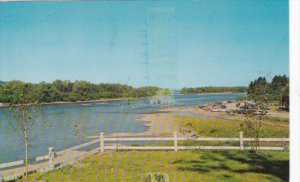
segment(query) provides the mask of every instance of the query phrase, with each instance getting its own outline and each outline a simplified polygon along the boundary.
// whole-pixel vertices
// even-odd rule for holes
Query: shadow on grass
[[[185,171],[189,171],[203,173],[207,173],[217,171],[226,171],[231,173],[225,174],[221,177],[228,179],[232,178],[231,174],[258,173],[271,175],[279,178],[283,181],[289,181],[289,159],[280,159],[280,154],[277,158],[270,155],[264,153],[257,156],[254,152],[248,151],[214,151],[198,152],[194,151],[199,154],[199,160],[178,160],[173,163],[178,165],[178,170]]]

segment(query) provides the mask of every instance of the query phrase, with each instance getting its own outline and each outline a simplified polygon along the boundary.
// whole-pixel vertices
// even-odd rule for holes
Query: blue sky
[[[252,80],[261,75],[271,77],[276,74],[288,74],[288,1],[282,0],[247,0],[243,1],[235,0],[195,0],[193,1],[123,1],[71,2],[12,2],[0,4],[0,79],[5,81],[18,80],[37,83],[43,81],[50,82],[56,79],[69,80],[86,80],[96,83],[104,82],[113,83],[123,83],[135,86],[153,85],[174,88],[202,86],[246,86]]]

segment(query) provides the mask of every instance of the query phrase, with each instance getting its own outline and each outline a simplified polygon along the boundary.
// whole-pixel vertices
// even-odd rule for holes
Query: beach
[[[201,108],[201,106],[183,106],[181,107],[174,107],[162,108],[156,113],[143,114],[139,120],[143,122],[146,127],[148,127],[147,131],[138,133],[116,133],[108,135],[110,136],[172,136],[174,131],[178,132],[179,136],[185,136],[185,134],[181,132],[182,128],[180,121],[177,116],[185,115],[186,118],[191,118],[214,119],[221,119],[229,121],[245,121],[245,115],[241,114],[234,114],[231,112],[213,112],[212,110],[206,109]],[[289,127],[288,121],[289,117],[289,112],[283,111],[277,111],[273,109],[270,112],[269,116],[262,121],[262,125],[279,126],[287,128]],[[232,110],[237,109],[236,104],[238,102],[225,103],[228,110]],[[209,103],[213,105],[218,103]]]

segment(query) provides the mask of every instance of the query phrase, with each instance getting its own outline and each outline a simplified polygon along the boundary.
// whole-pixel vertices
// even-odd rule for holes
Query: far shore
[[[78,104],[99,103],[103,103],[113,101],[117,101],[134,100],[147,98],[151,98],[152,97],[147,97],[133,98],[128,97],[124,98],[110,98],[93,100],[83,101],[63,101],[51,102],[47,102],[37,103],[38,105],[56,105],[73,104]],[[225,94],[242,93],[246,93],[244,92],[221,92],[217,93],[196,93],[193,95],[220,95]],[[3,107],[11,107],[20,106],[21,104],[2,103],[1,103],[0,104],[0,108]],[[26,105],[30,106],[31,105],[35,105],[36,103],[31,103],[27,104],[23,104],[21,105]],[[188,93],[186,94],[181,94],[184,95],[190,94]]]
[[[215,95],[230,94],[239,94],[237,93],[243,94],[247,94],[247,92],[215,92],[211,93],[195,93],[195,95]]]
[[[107,102],[116,101],[134,100],[139,99],[146,98],[148,97],[142,97],[140,98],[116,98],[100,99],[96,100],[80,101],[73,101],[75,102],[69,101],[62,101],[52,102],[48,102],[36,103],[39,105],[56,105],[73,104],[78,104],[99,103],[103,103],[103,104]],[[0,103],[0,107],[11,107],[20,106],[21,104],[16,104],[4,103]],[[24,105],[28,105],[28,106],[37,104],[35,103],[31,103],[27,104],[23,104]]]

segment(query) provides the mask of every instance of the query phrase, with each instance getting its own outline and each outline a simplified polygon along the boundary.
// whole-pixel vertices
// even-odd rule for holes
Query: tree
[[[274,76],[273,80],[272,78],[271,87],[273,92],[279,95],[281,95],[283,90],[286,85],[288,85],[288,77],[287,79],[286,75],[281,76],[281,75],[276,76],[278,75]]]
[[[248,93],[250,96],[250,98],[254,98],[256,101],[255,108],[256,108],[262,113],[266,113],[266,108],[267,110],[270,99],[268,97],[267,93],[271,86],[270,85],[267,81],[265,77],[259,77],[259,78],[250,83],[248,89]],[[259,145],[260,147],[259,139],[262,125],[262,121],[266,118],[261,114],[254,115],[251,113],[246,113],[245,116],[245,120],[241,125],[241,129],[247,134],[255,138],[255,142],[254,140],[256,154],[259,154]]]
[[[28,167],[30,147],[31,135],[32,129],[34,125],[39,117],[40,113],[41,110],[39,105],[37,104],[28,105],[24,104],[20,104],[22,105],[15,106],[10,108],[13,114],[13,116],[15,123],[12,123],[12,125],[16,124],[14,130],[21,134],[20,136],[22,140],[24,147],[24,157],[25,169],[25,173],[24,177],[25,181],[28,181]]]
[[[281,105],[282,105],[284,109],[288,111],[289,109],[289,85],[287,84],[282,90]]]
[[[260,144],[259,140],[261,131],[262,123],[264,116],[258,114],[254,120],[253,119],[255,116],[251,114],[247,113],[245,115],[244,121],[240,123],[241,131],[243,131],[246,137],[252,137],[256,140],[253,141],[254,145],[254,149],[257,155],[259,154],[259,148]]]
[[[247,87],[242,87],[239,86],[235,87],[203,87],[187,88],[185,87],[181,89],[181,93],[184,94],[193,94],[210,93],[216,93],[229,92],[238,93],[243,92],[247,92]]]
[[[24,152],[25,174],[25,181],[28,181],[28,166],[29,152],[29,148],[31,136],[31,132],[34,125],[37,120],[41,110],[40,111],[40,107],[38,104],[37,100],[38,96],[38,92],[33,91],[33,85],[31,84],[26,84],[15,82],[14,81],[13,85],[16,89],[16,93],[14,94],[13,103],[18,105],[10,107],[10,109],[12,113],[13,119],[13,123],[10,124],[14,127],[15,131],[19,133],[21,138],[24,145]],[[36,102],[34,103],[30,103],[34,100],[36,100]]]
[[[275,75],[270,83],[264,78],[266,77],[260,77],[249,84],[248,91],[248,98],[251,99],[259,101],[259,100],[264,99],[267,101],[276,101],[279,103],[281,103],[284,90],[288,85],[289,80],[287,76],[286,75],[280,76],[282,75]]]

